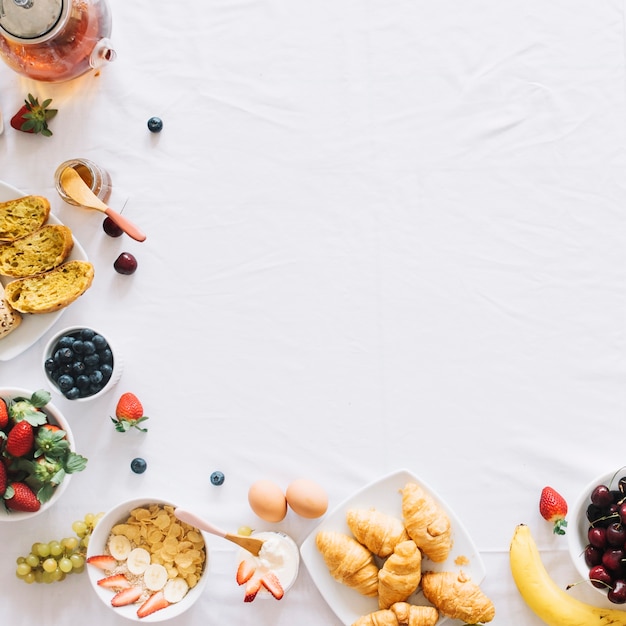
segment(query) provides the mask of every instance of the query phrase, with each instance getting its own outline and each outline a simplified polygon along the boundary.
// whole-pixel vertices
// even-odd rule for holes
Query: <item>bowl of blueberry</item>
[[[571,517],[573,526],[568,529],[567,533],[570,555],[580,575],[608,600],[606,607],[626,603],[626,466],[597,477],[586,486],[572,508]]]
[[[58,331],[48,342],[44,351],[43,367],[47,379],[55,392],[70,400],[83,401],[96,399],[108,391],[120,380],[123,367],[121,356],[107,336],[90,327],[74,326]]]

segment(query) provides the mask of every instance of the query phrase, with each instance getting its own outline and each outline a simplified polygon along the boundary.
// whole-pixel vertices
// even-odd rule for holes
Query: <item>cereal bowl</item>
[[[51,508],[62,496],[69,484],[72,474],[66,473],[62,481],[54,489],[51,497],[46,501],[41,503],[39,509],[33,512],[10,510],[4,506],[0,506],[0,522],[17,522],[29,519]],[[40,408],[46,417],[47,424],[61,429],[65,433],[64,438],[69,444],[69,452],[75,452],[75,443],[69,423],[58,408],[53,403],[49,402]],[[33,395],[33,391],[14,387],[0,388],[0,396],[7,404],[22,399],[30,399]],[[4,463],[11,463],[19,461],[9,455],[5,444],[4,450],[1,455]],[[34,485],[29,477],[30,483],[34,490],[39,491]],[[38,426],[34,428],[36,434],[42,426]],[[22,481],[22,476],[18,473],[14,475]],[[28,457],[24,457],[27,461],[33,456],[31,452]]]
[[[87,556],[87,571],[90,582],[96,594],[109,609],[130,620],[144,622],[158,622],[167,620],[181,615],[195,603],[205,589],[208,578],[208,549],[201,531],[174,518],[173,513],[175,505],[163,499],[146,497],[122,502],[105,514],[95,527],[89,541]],[[142,617],[140,610],[147,598],[155,594],[164,594],[170,580],[184,578],[190,587],[181,599],[167,603],[154,612]],[[118,588],[110,588],[103,584],[103,580],[120,572],[129,579],[132,587],[143,587],[142,594],[135,601],[121,606],[113,606],[112,601],[118,592]],[[163,566],[167,572],[167,581],[160,589],[145,578],[149,569],[153,570]],[[149,565],[142,573],[137,566],[134,550],[146,550]],[[109,542],[112,536],[128,538],[130,545],[119,553],[119,548]],[[195,552],[201,553],[202,559]],[[184,546],[179,550],[178,544]]]
[[[110,390],[120,379],[123,368],[123,362],[119,350],[114,347],[108,335],[86,326],[72,326],[55,333],[48,341],[44,350],[43,363],[43,371],[53,391],[69,400],[83,402],[99,398]]]
[[[590,586],[604,597],[603,606],[617,608],[626,601],[626,594],[613,596],[608,591],[613,582],[604,576],[606,572],[614,580],[626,578],[626,572],[617,570],[613,573],[609,570],[590,570],[596,566],[603,566],[602,561],[603,548],[591,545],[606,543],[607,531],[612,534],[614,530],[608,528],[614,523],[626,534],[626,507],[620,517],[620,507],[626,500],[626,466],[598,476],[587,484],[574,503],[569,515],[570,521],[567,533],[569,553],[573,563],[583,580],[590,581]],[[589,530],[591,526],[597,527],[590,537]],[[620,548],[626,551],[622,540]],[[595,585],[590,579],[596,580]],[[606,503],[601,502],[603,497]]]

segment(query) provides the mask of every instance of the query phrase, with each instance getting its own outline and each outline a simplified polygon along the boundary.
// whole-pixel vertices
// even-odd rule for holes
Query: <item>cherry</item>
[[[120,237],[124,232],[111,218],[107,216],[104,220],[102,225],[104,232],[108,235],[112,237]]]
[[[598,565],[591,568],[589,572],[589,578],[592,585],[598,588],[603,589],[610,588],[612,584],[612,580],[611,576],[607,570],[603,565]]]
[[[588,530],[588,540],[591,545],[595,547],[600,549],[604,549],[607,543],[606,536],[606,529],[601,527],[590,527]]]
[[[605,485],[597,485],[593,490],[591,494],[591,502],[595,505],[599,507],[606,507],[610,506],[613,502],[613,497],[609,488]]]
[[[626,580],[618,579],[613,582],[613,588],[609,590],[607,596],[610,601],[614,603],[621,604],[626,603]]]
[[[626,503],[623,503],[619,505],[618,510],[618,514],[622,523],[626,523]]]
[[[602,557],[602,563],[608,570],[615,571],[619,570],[622,565],[622,560],[624,557],[624,550],[619,548],[610,548],[605,551]]]
[[[590,544],[585,547],[584,553],[584,558],[587,565],[590,568],[601,564],[602,560],[603,550]]]
[[[613,547],[618,547],[622,546],[626,540],[626,529],[621,523],[617,522],[613,522],[607,527],[606,532],[606,540],[608,544]]]
[[[131,254],[126,252],[122,252],[114,262],[114,268],[118,273],[128,275],[132,274],[136,271],[137,267],[137,261],[135,257]]]

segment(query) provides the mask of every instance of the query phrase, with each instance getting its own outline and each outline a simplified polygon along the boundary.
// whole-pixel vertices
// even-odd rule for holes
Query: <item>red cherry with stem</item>
[[[602,563],[607,569],[611,571],[615,571],[619,570],[622,564],[622,560],[624,557],[624,550],[617,548],[610,548],[605,551],[602,557]]]
[[[595,505],[601,507],[607,507],[613,503],[613,498],[611,493],[609,489],[606,485],[597,485],[593,490],[591,494],[591,502]]]
[[[607,543],[606,538],[606,529],[602,527],[590,527],[588,530],[588,539],[589,543],[593,546],[601,549],[605,548]]]
[[[612,587],[612,580],[611,576],[607,570],[603,565],[598,565],[591,568],[589,572],[589,579],[592,585],[600,589],[606,589]]]
[[[586,546],[584,552],[584,556],[585,562],[589,568],[602,564],[603,550],[590,544]]]
[[[114,268],[118,273],[128,275],[133,274],[136,270],[138,265],[136,258],[131,254],[126,252],[122,252],[114,262]]]
[[[614,603],[621,604],[626,603],[626,581],[622,579],[618,579],[613,582],[613,588],[609,590],[607,596],[610,601]]]
[[[607,527],[606,532],[606,539],[609,546],[616,547],[622,547],[626,539],[626,529],[621,523],[617,522],[613,522]]]

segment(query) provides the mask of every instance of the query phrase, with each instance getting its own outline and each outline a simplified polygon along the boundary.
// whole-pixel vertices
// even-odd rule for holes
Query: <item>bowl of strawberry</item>
[[[572,519],[575,524],[567,534],[570,555],[580,575],[608,600],[609,605],[626,604],[626,466],[597,477],[586,486],[572,509]]]
[[[36,515],[53,506],[66,490],[72,474],[81,471],[86,467],[87,459],[76,452],[73,437],[69,424],[62,414],[50,401],[51,397],[47,390],[39,390],[34,392],[19,388],[0,388],[0,499],[0,521],[21,521]]]

